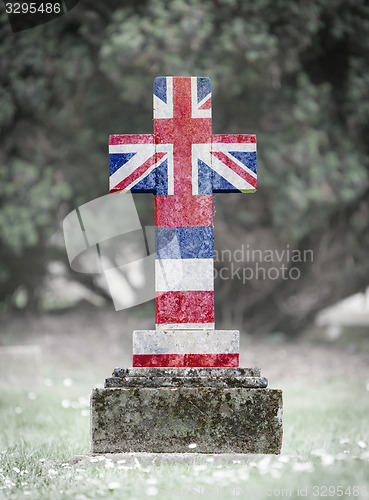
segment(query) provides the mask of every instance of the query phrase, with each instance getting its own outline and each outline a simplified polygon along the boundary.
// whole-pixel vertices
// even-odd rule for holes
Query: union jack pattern
[[[177,332],[200,330],[214,331],[213,234],[212,192],[253,192],[257,189],[256,166],[256,136],[248,134],[226,135],[213,135],[211,129],[211,83],[208,77],[157,77],[154,83],[154,133],[137,135],[112,135],[109,140],[110,166],[110,191],[152,192],[155,196],[156,260],[156,326],[158,334],[158,343],[151,343],[146,352],[134,353],[134,366],[158,366],[163,362],[167,366],[191,366],[189,359],[196,359],[196,366],[238,366],[238,352],[224,348],[223,352],[203,352],[191,358],[191,343],[182,342],[180,352],[166,353],[163,359],[159,333],[169,329]]]

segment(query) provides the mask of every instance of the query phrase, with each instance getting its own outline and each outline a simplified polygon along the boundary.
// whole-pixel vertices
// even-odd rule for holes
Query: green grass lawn
[[[138,459],[134,464],[114,463],[108,459],[71,465],[70,459],[75,455],[90,453],[88,399],[91,388],[84,386],[62,386],[46,387],[36,391],[4,390],[0,391],[0,498],[63,499],[80,500],[94,498],[122,500],[155,497],[162,499],[187,498],[216,499],[248,498],[252,499],[281,497],[298,498],[340,497],[347,498],[369,498],[369,393],[366,386],[367,381],[342,378],[327,379],[313,385],[304,381],[281,385],[284,392],[284,443],[281,457],[277,459],[267,457],[257,458],[249,464],[232,463],[225,465],[210,457],[195,465],[141,464]]]

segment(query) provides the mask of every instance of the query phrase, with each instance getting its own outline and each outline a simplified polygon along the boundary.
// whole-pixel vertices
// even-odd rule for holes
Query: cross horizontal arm
[[[192,150],[193,180],[193,194],[206,194],[216,192],[236,192],[251,193],[256,191],[257,187],[256,152],[256,136],[251,134],[236,134],[234,135],[212,135],[210,145],[202,144],[194,145]]]
[[[110,135],[109,140],[109,154],[110,192],[123,191],[142,192],[140,193],[149,192],[157,194],[157,177],[164,179],[168,179],[168,161],[166,148],[159,148],[155,146],[155,136],[152,134],[127,135]],[[168,190],[168,183],[161,181],[160,185],[164,191],[159,194],[167,194]]]

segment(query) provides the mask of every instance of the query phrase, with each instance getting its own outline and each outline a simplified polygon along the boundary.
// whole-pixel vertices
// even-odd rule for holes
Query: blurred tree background
[[[109,133],[152,133],[152,84],[156,75],[211,76],[213,88],[213,133],[257,133],[259,191],[253,195],[215,195],[215,236],[217,249],[256,249],[313,251],[313,262],[285,262],[286,266],[299,268],[300,279],[241,279],[216,280],[216,316],[218,324],[246,329],[249,333],[281,331],[293,335],[309,324],[319,310],[353,293],[365,289],[369,282],[369,8],[366,0],[309,0],[303,3],[286,0],[141,0],[96,2],[83,0],[70,12],[57,20],[13,35],[4,12],[0,15],[0,134],[0,301],[3,311],[19,307],[14,297],[24,291],[24,310],[39,311],[42,290],[52,262],[64,262],[66,272],[98,291],[94,277],[70,272],[62,239],[61,222],[69,211],[108,192],[108,167],[107,146]],[[231,263],[217,261],[218,270]],[[256,264],[244,261],[236,265],[243,267]],[[143,207],[149,202],[142,196]]]

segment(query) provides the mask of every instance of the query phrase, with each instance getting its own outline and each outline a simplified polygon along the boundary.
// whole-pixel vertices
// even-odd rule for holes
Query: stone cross
[[[208,77],[157,77],[154,83],[154,134],[111,135],[109,139],[110,167],[110,192],[129,190],[134,193],[152,192],[155,197],[155,259],[156,331],[134,331],[133,350],[133,366],[238,366],[239,351],[238,342],[238,332],[215,330],[214,318],[213,243],[213,192],[254,192],[257,186],[256,173],[256,136],[251,134],[223,135],[212,134],[211,113],[211,83]]]

